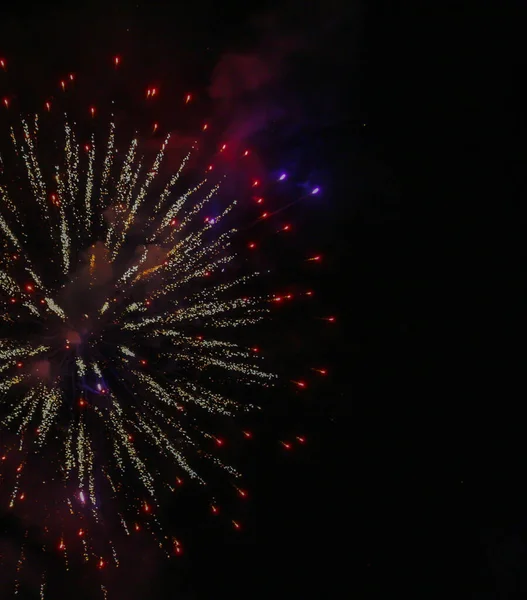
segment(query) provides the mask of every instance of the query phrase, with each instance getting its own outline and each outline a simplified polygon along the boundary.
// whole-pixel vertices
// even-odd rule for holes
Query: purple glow
[[[80,495],[80,499],[82,503],[85,503],[85,497],[83,491],[81,491],[79,497]]]
[[[280,175],[279,180],[280,181],[282,181],[286,179],[287,175],[284,173]]]
[[[213,225],[215,222],[215,218],[211,218],[210,220],[209,218],[209,223]]]
[[[320,189],[321,188],[317,187],[313,189],[311,193],[313,195],[315,195],[319,193]]]

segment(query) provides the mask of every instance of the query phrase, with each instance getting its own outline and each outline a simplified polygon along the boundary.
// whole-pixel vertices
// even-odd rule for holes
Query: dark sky
[[[475,290],[490,291],[475,282],[485,261],[466,250],[468,233],[478,228],[489,193],[480,175],[487,164],[484,140],[514,123],[516,114],[510,106],[500,123],[487,117],[481,98],[493,97],[497,87],[506,95],[518,52],[500,64],[489,49],[484,9],[473,15],[462,10],[404,9],[392,2],[210,2],[193,3],[117,2],[15,4],[3,9],[0,31],[0,52],[34,74],[36,89],[54,74],[74,70],[97,73],[97,63],[118,52],[133,63],[137,82],[159,81],[166,99],[195,90],[232,139],[254,144],[268,169],[293,168],[302,182],[322,185],[320,200],[294,216],[303,227],[299,243],[325,254],[325,265],[313,286],[321,292],[320,309],[335,312],[339,325],[331,335],[314,331],[301,356],[313,355],[332,370],[326,384],[307,393],[304,409],[284,398],[287,413],[276,419],[276,428],[282,432],[300,422],[310,442],[303,451],[288,455],[273,450],[250,457],[248,472],[252,493],[243,536],[196,522],[190,495],[176,508],[191,515],[186,537],[188,550],[180,564],[154,564],[143,584],[161,599],[353,597],[386,598],[386,593],[435,597],[461,589],[464,597],[509,598],[508,591],[525,589],[526,521],[521,516],[522,488],[511,481],[524,447],[509,440],[503,450],[507,422],[493,435],[491,412],[471,396],[483,386],[464,382],[486,341],[480,323],[488,317],[468,300]],[[488,334],[503,343],[506,318]],[[466,199],[478,194],[482,200],[476,211],[468,208]],[[512,190],[513,171],[504,171],[505,189]],[[488,393],[497,393],[487,371]],[[171,119],[171,105],[162,105],[166,119]],[[448,233],[439,233],[448,218]]]
[[[282,396],[283,407],[263,429],[271,439],[301,429],[310,440],[305,449],[286,455],[271,444],[244,460],[251,493],[241,536],[199,517],[192,495],[166,512],[183,531],[186,553],[180,563],[149,563],[148,551],[143,558],[143,582],[123,583],[123,597],[192,598],[293,598],[366,594],[379,575],[380,548],[384,547],[384,495],[394,491],[379,488],[378,478],[386,448],[382,439],[388,426],[382,412],[396,403],[402,392],[392,388],[404,350],[404,340],[410,326],[404,312],[406,244],[401,203],[401,188],[392,161],[400,151],[383,129],[378,116],[391,120],[383,107],[399,94],[396,77],[384,63],[384,83],[374,82],[376,62],[390,47],[373,48],[391,28],[389,14],[370,14],[362,3],[338,1],[303,3],[298,1],[247,3],[230,2],[168,3],[92,2],[9,7],[0,24],[1,53],[10,59],[10,69],[23,72],[23,96],[36,98],[65,72],[75,71],[100,83],[100,66],[117,53],[134,69],[127,79],[139,88],[157,82],[165,99],[160,112],[167,121],[174,111],[169,99],[193,91],[224,128],[230,142],[249,143],[257,148],[267,170],[286,168],[306,185],[319,184],[324,191],[319,200],[291,215],[301,232],[297,244],[324,254],[324,268],[311,284],[317,291],[319,311],[338,315],[338,325],[331,334],[315,328],[298,352],[302,359],[327,365],[331,373],[324,385],[315,385],[300,402]],[[297,276],[285,266],[285,277]],[[182,513],[172,518],[169,511]]]

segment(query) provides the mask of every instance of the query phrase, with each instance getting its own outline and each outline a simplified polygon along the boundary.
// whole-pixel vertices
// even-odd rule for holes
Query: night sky
[[[279,396],[259,432],[268,440],[303,430],[309,444],[288,454],[270,443],[242,460],[252,496],[245,508],[243,534],[213,524],[189,493],[167,510],[165,517],[184,530],[185,556],[167,563],[137,556],[139,580],[123,587],[123,598],[369,598],[395,594],[440,597],[460,591],[459,597],[506,598],[527,590],[527,558],[523,468],[514,475],[526,449],[507,436],[508,419],[490,410],[503,396],[510,386],[497,387],[500,358],[477,385],[467,381],[487,359],[481,324],[487,313],[467,299],[476,290],[485,296],[490,286],[474,282],[484,269],[482,256],[467,251],[466,232],[477,228],[483,209],[468,210],[464,199],[485,187],[473,183],[485,163],[482,128],[493,134],[498,129],[475,99],[474,88],[488,91],[486,74],[497,83],[513,71],[510,61],[498,77],[496,66],[479,67],[476,52],[486,44],[483,32],[472,45],[465,41],[470,15],[458,10],[455,26],[446,32],[447,12],[402,10],[389,2],[362,3],[334,0],[306,4],[299,1],[246,3],[205,1],[193,3],[89,2],[13,5],[2,9],[0,52],[32,75],[23,79],[28,99],[64,71],[85,72],[99,82],[98,65],[117,53],[133,63],[137,82],[158,81],[163,90],[162,115],[180,128],[169,99],[196,90],[206,111],[222,122],[231,140],[257,148],[266,169],[294,171],[305,186],[320,185],[322,193],[308,205],[294,208],[290,218],[300,230],[294,245],[325,256],[317,276],[297,272],[284,260],[281,278],[299,285],[310,280],[321,313],[337,315],[337,324],[330,330],[308,325],[309,336],[295,338],[295,327],[304,327],[306,314],[289,314],[283,337],[297,352],[290,358],[277,337],[266,340],[284,360],[317,362],[330,370],[327,379],[304,393]],[[505,316],[498,326],[489,325],[489,337],[503,342],[510,322]],[[17,525],[1,514],[7,538],[19,535]],[[454,278],[452,293],[440,282]],[[440,234],[444,220],[448,220],[448,233]]]

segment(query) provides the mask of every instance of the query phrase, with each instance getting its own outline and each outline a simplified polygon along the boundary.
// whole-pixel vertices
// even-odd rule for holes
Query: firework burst
[[[3,251],[0,267],[0,410],[4,447],[2,459],[11,508],[28,501],[26,476],[42,473],[42,485],[54,487],[53,500],[41,500],[42,522],[52,544],[68,564],[69,548],[102,570],[108,564],[120,565],[113,539],[92,533],[113,518],[126,536],[142,528],[141,517],[149,516],[148,527],[168,554],[182,554],[182,542],[166,534],[155,516],[162,494],[190,478],[202,486],[222,472],[243,499],[248,493],[237,481],[238,471],[213,452],[224,444],[216,421],[255,408],[229,392],[234,384],[269,386],[276,376],[265,369],[258,349],[233,341],[232,329],[254,324],[263,319],[277,296],[251,296],[245,287],[260,273],[240,271],[234,248],[236,202],[222,192],[223,178],[196,167],[197,142],[190,144],[176,168],[164,168],[171,135],[159,141],[157,152],[148,159],[142,155],[143,138],[136,136],[117,142],[119,131],[111,118],[102,134],[100,124],[83,144],[77,127],[67,114],[50,116],[51,104],[46,102],[42,118],[55,118],[50,134],[42,135],[39,114],[9,123],[10,152],[2,154],[0,186],[0,227]],[[220,512],[216,501],[211,497],[212,514]],[[147,99],[157,95],[157,88],[148,88]],[[66,79],[59,84],[64,91],[70,82]],[[98,112],[90,106],[92,119]],[[242,526],[233,519],[234,530]]]

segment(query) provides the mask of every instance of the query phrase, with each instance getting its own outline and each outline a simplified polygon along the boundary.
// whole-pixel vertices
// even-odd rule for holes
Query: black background
[[[510,215],[501,219],[508,197],[515,195],[524,179],[517,176],[517,164],[504,158],[526,125],[514,103],[514,83],[525,60],[513,31],[508,35],[490,10],[459,7],[403,9],[395,3],[314,3],[312,16],[303,3],[202,3],[169,6],[96,3],[5,7],[0,50],[35,69],[40,59],[48,64],[87,64],[118,52],[138,55],[138,78],[152,65],[163,82],[167,73],[177,73],[188,88],[205,89],[222,55],[229,50],[259,54],[261,43],[250,34],[254,15],[272,15],[278,24],[274,44],[283,30],[305,33],[305,56],[291,66],[288,82],[280,81],[267,99],[272,105],[281,91],[306,110],[296,129],[281,135],[269,124],[255,135],[270,166],[297,161],[306,179],[323,182],[323,200],[303,217],[302,241],[308,249],[312,239],[327,259],[314,288],[323,291],[325,305],[337,315],[338,325],[317,355],[332,372],[325,385],[313,390],[304,415],[294,406],[310,444],[289,455],[279,451],[250,457],[251,502],[243,535],[193,527],[182,563],[159,564],[142,597],[229,598],[385,597],[386,593],[435,597],[459,593],[460,597],[507,598],[526,590],[525,503],[522,391],[513,374],[521,365],[509,335],[519,324],[515,301],[519,247]],[[320,41],[312,32],[337,20],[340,35]]]

